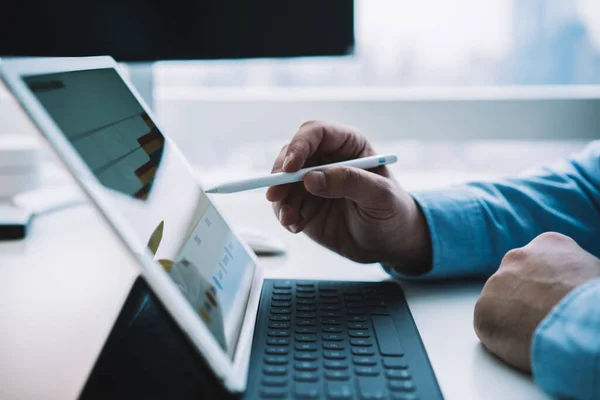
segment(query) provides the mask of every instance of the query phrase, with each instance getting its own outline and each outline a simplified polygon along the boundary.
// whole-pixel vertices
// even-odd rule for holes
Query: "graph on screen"
[[[136,198],[144,200],[148,197],[153,182],[164,150],[164,138],[146,113],[138,113],[115,122],[70,137],[71,142],[84,157],[90,167],[103,185]]]

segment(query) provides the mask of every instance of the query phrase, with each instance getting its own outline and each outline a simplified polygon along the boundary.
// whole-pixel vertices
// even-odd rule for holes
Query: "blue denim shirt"
[[[403,276],[390,269],[385,268],[398,277],[412,279],[433,279],[460,277],[488,277],[496,271],[505,253],[511,249],[523,246],[540,234],[547,231],[559,232],[571,237],[583,248],[600,258],[600,141],[594,141],[579,153],[551,165],[515,177],[489,182],[471,182],[438,190],[414,192],[413,196],[423,209],[432,236],[433,268],[428,274],[416,278]],[[556,305],[536,329],[532,344],[532,372],[534,380],[541,389],[553,397],[585,399],[600,399],[600,279],[595,279],[573,290]]]

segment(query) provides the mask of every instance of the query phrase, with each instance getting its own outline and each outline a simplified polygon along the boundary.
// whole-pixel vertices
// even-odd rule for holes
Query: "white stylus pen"
[[[334,163],[306,168],[291,173],[283,172],[273,173],[268,175],[224,183],[216,186],[205,191],[207,193],[222,193],[222,194],[239,192],[264,187],[275,186],[290,183],[302,181],[304,176],[309,172],[315,170],[322,170],[333,167],[342,166],[364,169],[369,169],[384,165],[395,163],[398,157],[394,155],[375,155],[372,156]]]

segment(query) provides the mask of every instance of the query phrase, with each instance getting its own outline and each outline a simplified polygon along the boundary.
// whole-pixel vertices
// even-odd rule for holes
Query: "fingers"
[[[305,166],[307,159],[316,155],[331,156],[339,160],[355,158],[362,155],[372,155],[367,153],[374,153],[370,148],[366,140],[355,130],[346,126],[328,122],[317,122],[311,121],[303,124],[292,139],[286,150],[286,154],[282,163],[282,170],[286,172],[291,172],[296,171]]]
[[[276,186],[268,187],[266,195],[268,201],[273,202],[278,202],[284,199],[288,195],[291,185],[280,185]],[[284,145],[279,154],[276,158],[271,173],[281,172],[284,159],[287,153],[288,145]]]
[[[274,208],[281,224],[293,233],[300,232],[303,228],[306,221],[301,214],[301,210],[308,194],[302,185],[295,185],[289,192],[285,199],[274,204]]]
[[[390,202],[395,200],[395,191],[389,180],[377,174],[361,169],[346,167],[334,167],[323,171],[313,171],[308,173],[304,178],[304,185],[307,191],[313,195],[325,198],[337,199],[344,198],[354,201],[360,206],[371,208],[391,207]]]

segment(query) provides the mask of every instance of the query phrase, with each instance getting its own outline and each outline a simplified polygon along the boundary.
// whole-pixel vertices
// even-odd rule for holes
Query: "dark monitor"
[[[68,56],[111,55],[119,62],[139,62],[165,60],[262,58],[347,55],[352,53],[354,45],[354,13],[353,0],[104,0],[100,1],[70,0],[3,0],[0,14],[0,56]]]

